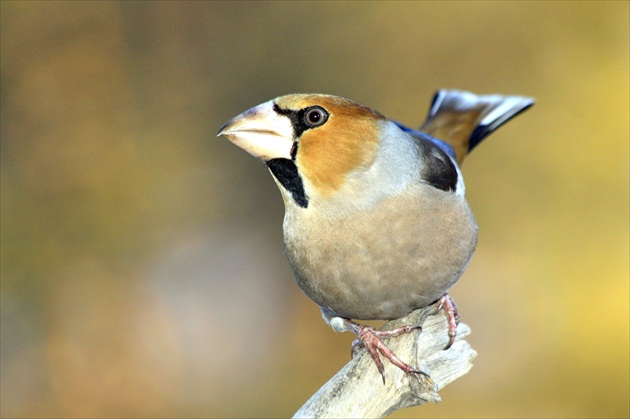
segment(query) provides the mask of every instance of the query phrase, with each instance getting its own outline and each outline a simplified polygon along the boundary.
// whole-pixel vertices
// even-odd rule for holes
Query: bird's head
[[[407,136],[376,110],[347,99],[335,96],[318,94],[294,94],[277,98],[250,109],[227,122],[218,133],[264,162],[273,174],[283,193],[284,198],[293,200],[299,207],[307,208],[312,197],[331,197],[353,184],[360,188],[358,182],[352,182],[352,178],[360,178],[357,174],[369,170],[373,165],[384,137],[392,137],[385,135],[389,129],[397,135]]]

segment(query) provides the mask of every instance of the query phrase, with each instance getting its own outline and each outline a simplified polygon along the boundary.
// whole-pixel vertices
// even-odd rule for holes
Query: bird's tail
[[[466,155],[487,136],[507,121],[532,106],[535,101],[531,98],[516,96],[486,95],[478,95],[468,92],[456,90],[439,90],[434,97],[426,122],[421,126],[420,130],[451,145],[455,151],[457,160],[460,164]]]

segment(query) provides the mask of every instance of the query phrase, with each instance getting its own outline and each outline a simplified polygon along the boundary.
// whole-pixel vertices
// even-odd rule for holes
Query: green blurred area
[[[317,307],[299,292],[284,258],[281,240],[282,203],[274,182],[261,164],[214,133],[225,121],[250,107],[280,95],[297,92],[332,93],[357,100],[413,127],[422,122],[435,89],[442,87],[533,96],[538,104],[485,141],[464,164],[468,197],[480,227],[480,244],[470,267],[452,293],[473,333],[469,340],[479,354],[472,372],[441,391],[443,403],[400,411],[395,417],[629,417],[629,279],[628,275],[629,101],[629,2],[16,2],[2,1],[1,6],[1,411],[2,417],[271,417],[289,416],[349,359],[350,334],[336,335],[322,321]]]

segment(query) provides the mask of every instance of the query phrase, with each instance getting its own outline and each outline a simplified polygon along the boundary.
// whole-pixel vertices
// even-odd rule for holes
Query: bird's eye
[[[306,110],[304,114],[304,121],[310,128],[321,126],[326,122],[328,118],[328,114],[324,108],[318,107],[313,107]]]

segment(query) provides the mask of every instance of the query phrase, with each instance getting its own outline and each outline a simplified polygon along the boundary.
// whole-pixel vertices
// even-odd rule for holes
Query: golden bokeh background
[[[441,87],[534,96],[538,104],[487,139],[464,163],[468,197],[480,227],[480,243],[474,260],[452,293],[473,333],[468,340],[479,353],[472,371],[440,392],[444,402],[396,412],[395,417],[629,417],[629,279],[628,275],[629,101],[629,2],[47,2],[1,2],[2,259],[1,264],[1,412],[3,417],[270,417],[291,415],[349,359],[350,334],[335,334],[321,319],[317,307],[300,292],[285,261],[281,239],[282,201],[271,177],[260,163],[214,133],[225,121],[250,107],[280,95],[297,92],[320,92],[350,97],[414,127],[424,119],[433,91]]]

